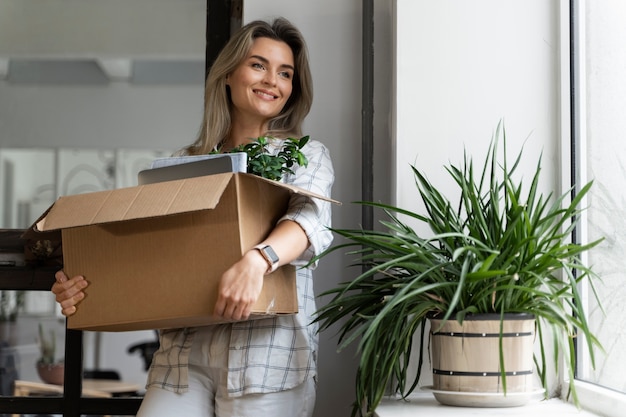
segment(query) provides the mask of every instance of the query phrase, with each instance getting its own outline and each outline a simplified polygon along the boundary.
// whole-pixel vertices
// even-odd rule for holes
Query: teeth
[[[256,94],[264,97],[271,98],[275,98],[275,96],[259,91],[257,91]]]

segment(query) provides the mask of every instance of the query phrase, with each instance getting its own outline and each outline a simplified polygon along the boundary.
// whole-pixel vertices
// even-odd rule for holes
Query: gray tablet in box
[[[150,169],[143,170],[138,173],[138,184],[140,185],[215,174],[229,172],[246,172],[247,164],[247,154],[243,153],[216,154],[162,158],[160,158],[154,161]]]

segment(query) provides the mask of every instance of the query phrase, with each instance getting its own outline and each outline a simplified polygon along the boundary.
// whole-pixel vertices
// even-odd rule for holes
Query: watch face
[[[267,245],[269,246],[266,246],[262,249],[265,254],[266,254],[268,258],[272,263],[273,264],[277,263],[279,260],[279,258],[271,246]]]

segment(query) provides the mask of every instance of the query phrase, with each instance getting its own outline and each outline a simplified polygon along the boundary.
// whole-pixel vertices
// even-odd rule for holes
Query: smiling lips
[[[271,99],[273,100],[278,98],[279,97],[275,95],[263,90],[258,90],[256,89],[252,91],[258,96],[265,99]]]

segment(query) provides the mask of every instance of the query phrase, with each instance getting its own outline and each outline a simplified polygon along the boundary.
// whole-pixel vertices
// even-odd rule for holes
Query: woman
[[[236,323],[160,331],[160,350],[154,355],[148,378],[147,389],[138,416],[251,416],[266,415],[291,417],[312,416],[315,397],[317,327],[311,323],[315,309],[311,266],[297,269],[298,315],[246,321],[262,287],[264,275],[279,266],[290,263],[303,266],[331,244],[329,202],[294,195],[285,214],[264,241],[248,252],[222,275],[214,314]],[[260,136],[270,137],[270,152],[277,153],[286,137],[302,136],[301,125],[312,103],[312,84],[305,43],[300,32],[287,20],[280,18],[271,23],[256,21],[246,25],[232,37],[215,61],[207,78],[205,97],[205,112],[199,139],[178,154],[202,154],[216,150],[227,151]],[[302,150],[309,162],[283,177],[282,181],[329,197],[334,176],[327,147],[311,139]],[[65,316],[73,314],[83,298],[88,281],[80,276],[69,278],[59,270],[53,290]]]

